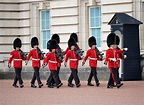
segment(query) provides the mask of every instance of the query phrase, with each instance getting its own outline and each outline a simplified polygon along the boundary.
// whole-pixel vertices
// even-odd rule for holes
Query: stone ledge
[[[0,74],[0,79],[13,79],[15,74],[14,72],[14,68],[9,68],[11,69],[7,68],[4,68],[4,71],[1,71]],[[107,80],[109,76],[109,72],[108,68],[97,68],[98,78],[101,80]],[[86,67],[87,68],[80,68],[78,69],[78,73],[80,80],[87,80],[88,77],[90,72],[90,68]],[[33,75],[33,68],[29,67],[25,68],[23,68],[22,73],[22,78],[25,79],[31,79]],[[70,74],[70,69],[68,68],[61,68],[60,72],[59,76],[60,75],[61,80],[67,80]],[[40,71],[40,75],[41,79],[47,79],[50,73],[50,71],[46,68],[41,68]]]
[[[0,69],[0,79],[13,79],[15,74],[14,72],[14,68],[3,68],[5,69]],[[97,75],[100,81],[101,80],[108,80],[109,76],[109,69],[106,67],[98,67],[97,70]],[[84,67],[86,68],[80,68],[78,69],[78,73],[80,80],[82,80],[86,81],[88,78],[90,72],[90,68],[88,67]],[[22,73],[22,78],[28,80],[26,79],[31,79],[33,75],[33,68],[31,67],[25,67],[27,68],[23,68]],[[68,68],[61,68],[59,76],[60,76],[61,80],[67,80],[70,74],[70,69]],[[40,75],[41,79],[46,80],[48,77],[50,73],[51,72],[47,69],[49,68],[41,68],[40,71]],[[142,72],[142,78],[144,81],[144,72]]]

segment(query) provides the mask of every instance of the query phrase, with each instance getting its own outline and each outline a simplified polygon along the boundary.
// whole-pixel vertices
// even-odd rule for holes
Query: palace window
[[[50,11],[41,11],[41,34],[42,36],[41,37],[42,41],[41,39],[42,43],[42,49],[47,49],[47,42],[50,38]]]
[[[101,47],[101,8],[99,7],[93,7],[91,8],[90,9],[90,17],[89,15],[90,23],[89,21],[90,27],[90,35],[94,36],[96,39],[97,43],[97,47]]]

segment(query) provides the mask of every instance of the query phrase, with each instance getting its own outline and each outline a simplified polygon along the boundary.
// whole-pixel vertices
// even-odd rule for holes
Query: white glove
[[[43,69],[47,64],[45,63],[46,64],[42,64]]]
[[[116,62],[116,58],[112,58],[111,61]]]
[[[66,67],[67,66],[67,62],[64,62],[64,66]]]
[[[28,60],[26,60],[25,63],[26,66],[28,64]]]
[[[127,51],[129,49],[127,48],[123,48],[124,51]]]
[[[124,59],[128,58],[127,57],[127,55],[124,55]]]

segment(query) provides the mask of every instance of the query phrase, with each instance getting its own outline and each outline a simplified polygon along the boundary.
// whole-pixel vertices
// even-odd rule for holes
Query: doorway
[[[117,29],[114,33],[120,38],[120,43],[118,47],[121,49],[122,47],[123,49],[123,37],[122,33],[118,30]],[[123,78],[123,60],[120,60],[120,64],[119,73],[119,77],[122,78]]]

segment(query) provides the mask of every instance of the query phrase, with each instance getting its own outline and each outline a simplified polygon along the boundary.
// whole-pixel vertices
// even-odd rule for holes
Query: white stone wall
[[[5,1],[1,1],[0,8],[0,38],[1,52],[3,52],[7,54],[8,53],[13,49],[12,44],[13,40],[17,37],[19,37],[21,38],[24,45],[23,48],[24,46],[29,44],[29,41],[27,41],[28,37],[30,34],[30,18],[29,13],[30,15],[29,3],[22,4],[18,4],[17,0],[13,1],[13,3],[10,2],[6,0]]]
[[[27,52],[31,49],[30,43],[31,37],[36,36],[39,38],[40,43],[41,43],[40,38],[41,40],[40,23],[40,14],[41,10],[50,10],[51,35],[52,34],[57,33],[60,35],[61,41],[60,46],[65,50],[67,46],[67,42],[71,33],[74,32],[78,34],[79,42],[79,46],[85,51],[90,48],[88,47],[87,40],[90,35],[89,34],[89,8],[92,7],[96,7],[101,6],[102,16],[102,22],[101,31],[102,29],[101,37],[101,41],[102,45],[101,49],[104,51],[107,49],[106,38],[108,34],[110,31],[110,26],[107,24],[115,13],[123,12],[128,14],[136,18],[144,23],[144,1],[142,0],[97,0],[99,2],[95,2],[96,0],[0,0],[0,61],[2,61],[8,57],[9,57],[9,52],[12,51],[13,47],[12,45],[13,41],[16,37],[20,37],[23,43],[22,49]],[[140,25],[140,38],[141,52],[144,52],[144,25]],[[99,66],[104,66],[103,64],[99,64]]]
[[[144,46],[144,0],[143,1],[143,3],[141,3],[141,13],[140,11],[141,16],[141,20],[143,23],[141,26],[140,24],[140,40],[141,44],[140,42],[141,48],[141,53],[143,53],[144,55],[144,48],[143,44]]]
[[[144,54],[144,45],[143,47],[144,43],[144,2],[142,4],[141,0],[138,0],[135,4],[134,2],[134,6],[136,6],[134,10],[135,12],[134,11],[135,15],[133,16],[139,20],[141,20],[141,22],[143,22],[142,26],[141,24],[140,27],[140,31],[139,29],[140,37],[140,44],[141,54]]]
[[[109,27],[108,23],[116,12],[117,13],[123,12],[129,14],[131,17],[132,15],[133,9],[132,4],[132,0],[101,0],[102,10],[102,49],[105,50],[107,49],[106,39],[108,34],[109,34],[110,30],[110,25]]]
[[[60,35],[60,39],[61,41],[60,46],[65,50],[67,46],[67,42],[69,38],[69,35],[73,32],[78,33],[79,31],[79,20],[78,16],[79,18],[78,4],[78,0],[63,0],[59,1],[54,1],[50,2],[50,7],[51,23],[51,34],[58,33]]]

